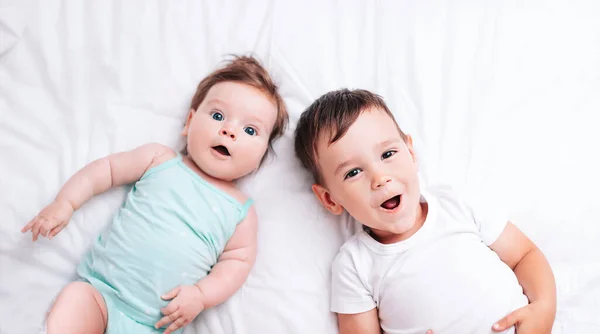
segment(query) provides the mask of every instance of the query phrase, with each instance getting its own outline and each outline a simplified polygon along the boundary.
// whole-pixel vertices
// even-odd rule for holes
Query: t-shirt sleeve
[[[331,311],[336,313],[345,314],[355,314],[368,311],[376,307],[371,292],[366,287],[358,272],[357,263],[358,259],[352,253],[348,248],[342,248],[333,263],[332,270],[332,284]]]
[[[483,241],[488,247],[495,242],[504,230],[508,221],[506,210],[498,203],[494,203],[482,198],[470,199],[467,205],[468,205],[474,220]]]

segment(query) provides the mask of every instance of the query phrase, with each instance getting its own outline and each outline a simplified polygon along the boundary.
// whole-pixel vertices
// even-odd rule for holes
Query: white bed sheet
[[[600,7],[594,0],[564,3],[541,1],[385,1],[375,2],[269,1],[255,2],[154,1],[5,1],[0,3],[0,246],[0,333],[34,333],[41,325],[46,310],[62,286],[73,278],[76,263],[119,205],[127,189],[117,189],[95,198],[75,214],[72,223],[55,240],[33,243],[17,231],[50,200],[68,177],[90,160],[153,140],[176,147],[186,109],[197,82],[229,53],[253,52],[263,60],[279,84],[291,112],[292,128],[302,110],[323,92],[343,87],[372,89],[385,97],[403,127],[415,137],[424,184],[446,182],[470,194],[488,197],[509,209],[511,219],[537,243],[549,258],[557,279],[559,305],[554,333],[600,333],[600,253],[599,158],[595,146],[600,140],[597,129],[600,98]],[[310,179],[293,156],[292,130],[276,144],[277,157],[256,174],[244,179],[240,185],[254,198],[260,219],[258,260],[245,286],[225,304],[203,313],[184,333],[336,333],[335,318],[328,312],[329,264],[352,224],[345,218],[331,218],[317,204],[309,190]]]

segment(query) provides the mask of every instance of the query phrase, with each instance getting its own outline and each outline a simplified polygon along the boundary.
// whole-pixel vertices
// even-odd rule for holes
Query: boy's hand
[[[164,334],[169,334],[189,324],[198,314],[204,310],[204,305],[203,300],[204,296],[198,287],[194,285],[181,285],[161,297],[164,300],[172,300],[166,307],[161,309],[162,314],[164,314],[163,318],[155,324],[155,328],[160,328],[170,323],[172,324],[164,331]]]
[[[513,326],[515,326],[517,334],[550,334],[554,320],[554,312],[552,311],[552,307],[548,307],[543,301],[537,301],[514,311],[496,323],[492,328],[496,332],[501,332]]]
[[[65,227],[69,222],[73,213],[73,207],[67,201],[61,200],[56,200],[46,207],[21,230],[22,234],[31,230],[32,234],[32,240],[37,241],[39,234],[50,239],[51,239]]]

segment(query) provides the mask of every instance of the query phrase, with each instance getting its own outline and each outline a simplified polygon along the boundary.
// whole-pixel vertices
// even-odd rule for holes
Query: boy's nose
[[[373,178],[372,187],[373,190],[378,189],[384,186],[392,180],[390,176],[385,175],[381,175]]]
[[[221,129],[220,134],[224,136],[227,136],[234,140],[236,139],[236,137],[235,133],[231,128],[225,127]]]

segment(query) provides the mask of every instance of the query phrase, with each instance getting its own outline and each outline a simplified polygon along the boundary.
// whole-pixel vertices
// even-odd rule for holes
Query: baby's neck
[[[427,216],[428,210],[428,204],[425,202],[423,202],[418,206],[415,221],[412,227],[407,231],[401,234],[397,234],[385,231],[369,229],[369,234],[377,241],[382,244],[391,244],[403,241],[409,238],[417,232],[423,225]]]
[[[203,179],[208,182],[214,185],[225,187],[235,187],[235,182],[223,180],[212,176],[204,171],[188,156],[184,154],[183,158],[183,162],[191,169]]]

